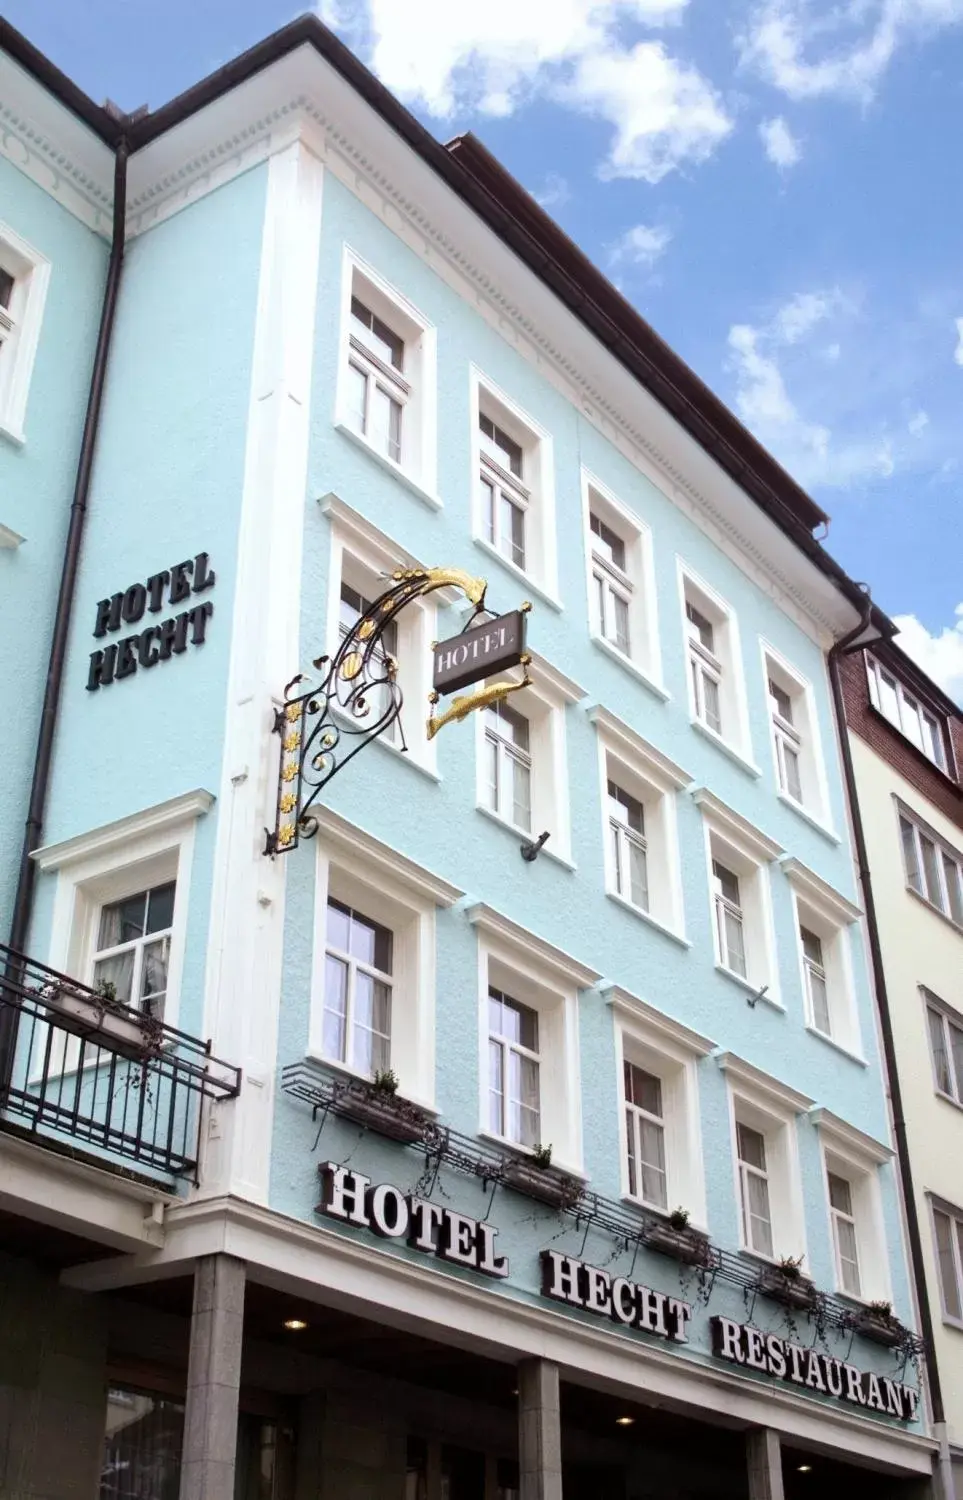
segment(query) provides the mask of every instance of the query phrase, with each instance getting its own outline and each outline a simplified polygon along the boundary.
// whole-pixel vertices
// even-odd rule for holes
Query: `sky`
[[[876,602],[902,625],[901,644],[963,704],[963,194],[959,189],[959,142],[963,133],[963,0],[484,0],[318,0],[319,13],[441,140],[473,130],[832,517],[827,546],[853,576],[870,584]],[[3,14],[96,100],[155,108],[299,13],[281,0],[2,0]]]

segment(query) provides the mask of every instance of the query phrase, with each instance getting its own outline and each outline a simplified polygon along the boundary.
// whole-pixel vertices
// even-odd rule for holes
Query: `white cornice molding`
[[[808,1112],[811,1121],[819,1130],[825,1145],[831,1150],[836,1149],[844,1156],[857,1161],[864,1166],[876,1166],[884,1164],[894,1157],[895,1151],[888,1145],[871,1136],[822,1107],[811,1107]]]
[[[798,894],[838,925],[852,924],[860,919],[863,913],[860,907],[849,900],[794,856],[783,856],[780,861],[781,868]]]
[[[0,49],[0,155],[14,165],[89,228],[108,238],[112,228],[113,154],[102,141],[10,57]]]
[[[327,515],[335,527],[366,556],[377,562],[378,567],[388,574],[397,568],[424,568],[426,565],[333,492],[327,492],[318,502],[323,513]],[[464,598],[461,592],[452,586],[433,591],[433,597],[440,603],[451,605]]]
[[[362,828],[325,806],[315,814],[319,824],[319,833],[325,847],[349,857],[353,857],[378,868],[385,876],[440,907],[450,907],[466,893],[462,890],[380,840]]]
[[[724,837],[728,839],[760,861],[773,862],[784,853],[783,847],[718,798],[705,787],[696,787],[691,793],[693,800],[700,808],[706,821]]]
[[[727,1051],[716,1054],[717,1065],[724,1071],[736,1090],[753,1100],[758,1099],[763,1106],[768,1105],[777,1107],[782,1113],[800,1114],[810,1110],[815,1101],[782,1081],[774,1078],[732,1052]]]
[[[527,653],[531,659],[529,670],[535,691],[543,690],[545,695],[552,698],[558,703],[576,703],[586,696],[586,690],[548,661],[545,657],[534,651],[528,649]]]
[[[648,777],[666,789],[682,789],[691,784],[693,777],[643,737],[622,719],[600,704],[588,706],[587,716],[613,751],[624,755]]]
[[[215,801],[214,794],[202,789],[197,789],[56,844],[47,845],[32,852],[31,857],[43,872],[60,869],[92,856],[123,848],[132,842],[149,835],[176,828],[191,819],[195,819],[207,813]]]
[[[647,1002],[613,982],[604,982],[598,985],[598,990],[606,1002],[620,1018],[641,1028],[648,1034],[653,1035],[696,1057],[704,1057],[715,1051],[717,1044],[680,1022],[658,1010]]]
[[[23,536],[1,523],[0,524],[0,548],[10,549],[14,549],[21,545],[25,539]]]
[[[477,902],[465,908],[468,921],[486,936],[500,942],[534,962],[537,967],[550,971],[556,978],[582,989],[593,988],[602,977],[600,973],[588,967],[563,950],[554,946],[483,902]]]

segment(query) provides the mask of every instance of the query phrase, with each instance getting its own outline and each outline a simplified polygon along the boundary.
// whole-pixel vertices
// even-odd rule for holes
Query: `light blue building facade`
[[[554,229],[470,140],[445,152],[314,22],[299,23],[237,73],[141,121],[81,122],[15,47],[5,61],[15,119],[0,156],[0,260],[20,301],[23,276],[46,279],[32,369],[11,344],[26,389],[21,430],[0,430],[0,690],[10,773],[0,791],[0,912],[11,913],[48,650],[108,257],[115,148],[128,151],[124,248],[24,945],[35,965],[7,1046],[4,1212],[17,1220],[6,1281],[21,1308],[68,1305],[86,1330],[69,1378],[83,1491],[53,1477],[24,1494],[111,1494],[109,1473],[154,1455],[168,1495],[505,1497],[605,1495],[795,1495],[811,1474],[855,1493],[926,1493],[933,1460],[869,973],[828,679],[827,652],[860,624],[859,594],[811,538],[820,514],[666,349],[657,372],[626,305],[618,355],[601,331],[617,295],[582,262],[563,267]],[[329,779],[298,834],[299,757],[316,718],[288,708],[401,570],[441,570],[379,637],[362,670],[380,680],[353,713],[351,656],[328,704],[335,758],[399,699],[401,714]],[[474,579],[494,616],[526,606],[526,659],[497,676],[524,684],[428,735],[434,648],[473,624]],[[29,1387],[39,1430],[52,1430],[58,1408],[46,1364]],[[56,178],[23,144],[39,120],[67,163]],[[125,1042],[119,1001],[154,1024]],[[90,988],[81,1021],[56,974]],[[55,1245],[41,1274],[31,1223]]]

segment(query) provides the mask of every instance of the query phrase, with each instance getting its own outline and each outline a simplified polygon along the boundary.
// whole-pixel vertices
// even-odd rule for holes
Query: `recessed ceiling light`
[[[800,1464],[797,1468],[797,1472],[804,1473],[808,1473],[812,1471],[812,1466],[809,1464]]]
[[[302,1331],[308,1327],[307,1321],[296,1318],[292,1318],[284,1321],[283,1326],[285,1330],[292,1331]]]
[[[627,1427],[634,1424],[635,1418],[629,1415],[620,1415],[616,1420],[616,1425]]]

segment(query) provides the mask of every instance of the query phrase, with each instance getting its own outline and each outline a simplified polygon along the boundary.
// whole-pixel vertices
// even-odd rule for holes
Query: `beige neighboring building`
[[[898,1077],[894,1097],[894,1117],[901,1097],[937,1369],[957,1497],[963,1497],[963,783],[963,713],[892,643],[878,643],[843,659],[840,673],[885,982],[880,1023],[890,1016]],[[921,1307],[921,1329],[926,1333],[926,1309]]]

